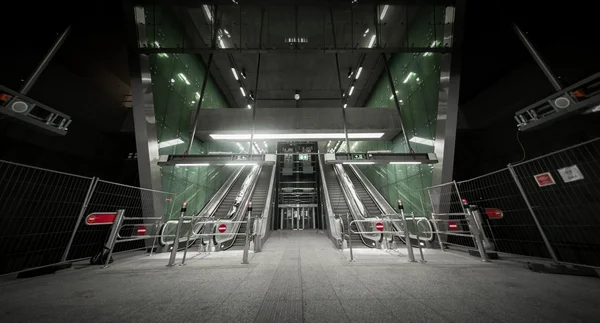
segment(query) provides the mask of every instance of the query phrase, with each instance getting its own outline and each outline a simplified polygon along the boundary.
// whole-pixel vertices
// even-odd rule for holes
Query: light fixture
[[[174,83],[175,81],[176,80],[172,78],[171,81],[171,83]]]
[[[199,99],[201,95],[200,94],[199,92],[195,92],[195,95],[196,99]]]
[[[220,36],[219,41],[219,43],[221,48],[226,48],[225,44],[224,43],[222,38]]]
[[[202,5],[203,8],[207,18],[210,21],[208,22],[212,22],[213,19],[212,14],[209,7],[207,6],[209,5]]]
[[[343,106],[343,108],[347,108],[347,104],[346,102]]]
[[[354,86],[351,86],[350,91],[349,89],[349,94],[347,95],[351,96],[354,90]]]
[[[415,136],[414,136],[408,141],[413,142],[420,144],[431,146],[433,146],[435,145],[435,141],[430,139],[423,138]]]
[[[188,81],[186,76],[182,73],[178,73],[178,77],[188,85],[190,85],[189,81]]]
[[[231,163],[226,163],[225,166],[249,166],[258,165],[255,163],[237,163],[229,162]]]
[[[407,165],[414,164],[422,164],[422,162],[416,161],[402,161],[400,162],[391,162],[388,164],[393,165],[398,165],[403,164]]]
[[[407,83],[412,77],[416,75],[414,72],[409,72],[409,73],[403,82],[403,83]]]
[[[363,66],[359,67],[356,75],[356,79],[359,79],[360,75],[362,71],[362,67]]]
[[[245,91],[243,87],[240,87],[240,90],[243,96],[246,97],[246,95]]]
[[[347,161],[343,162],[343,164],[375,164],[375,162],[371,161]]]
[[[251,109],[252,108],[250,104],[248,104],[247,107],[249,109]]]
[[[207,163],[187,163],[183,164],[175,164],[176,167],[185,167],[202,166],[209,166],[209,164]]]
[[[253,100],[254,100],[254,95],[253,91],[250,91],[249,96],[250,99]]]
[[[368,48],[372,48],[375,42],[376,36],[377,35],[372,35],[372,36],[369,43]]]
[[[368,28],[364,31],[363,36],[363,37],[367,37],[366,36],[368,33],[370,29]]]
[[[192,100],[191,103],[194,104],[197,102],[194,100]]]
[[[345,133],[285,133],[283,134],[254,134],[254,140],[271,140],[306,139],[345,139]],[[210,137],[215,140],[251,140],[251,134],[210,134]],[[348,133],[348,139],[378,139],[383,137],[384,133]]]
[[[164,141],[159,143],[158,146],[159,149],[168,147],[181,144],[185,142],[178,138],[175,139],[169,140]]]
[[[350,67],[347,75],[347,78],[351,78],[354,72],[353,71]]]
[[[233,75],[236,80],[239,80],[237,73],[235,69],[235,68],[232,67],[231,70]]]
[[[239,74],[243,77],[242,78],[246,79],[246,73],[245,69],[242,69],[241,73]]]
[[[299,91],[296,91],[295,95],[294,93],[294,98],[295,100],[299,100],[300,98],[300,96]]]
[[[227,38],[231,38],[231,36],[229,32],[225,29],[223,29],[224,33],[229,37]]]
[[[385,5],[383,8],[383,9],[380,16],[380,20],[383,20],[389,8],[389,5]]]

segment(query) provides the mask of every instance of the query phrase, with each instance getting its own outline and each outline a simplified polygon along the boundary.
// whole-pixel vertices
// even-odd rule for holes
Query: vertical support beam
[[[531,43],[527,37],[516,24],[513,24],[513,28],[515,31],[518,37],[529,52],[533,58],[536,63],[548,79],[549,81],[556,91],[560,91],[562,88],[558,80],[552,72],[547,64],[541,55],[536,49],[532,43]]]
[[[344,101],[343,90],[341,80],[339,62],[338,52],[336,51],[335,55],[335,59],[337,72],[337,77],[339,89],[340,100],[342,109],[343,123],[343,127],[345,138],[346,148],[348,159],[350,159],[350,147],[348,137],[347,126],[347,122],[346,111],[344,105]],[[334,9],[330,8],[330,17],[332,25],[332,30],[333,42],[334,48],[337,48],[336,36],[334,18],[333,14],[333,10]]]
[[[400,123],[402,131],[407,147],[408,153],[412,153],[414,152],[410,144],[404,124],[404,120],[403,116],[395,88],[392,74],[387,61],[387,56],[385,53],[381,53],[382,56],[387,75],[394,100],[395,106],[400,118]]]
[[[145,24],[145,15],[143,7],[134,7],[130,1],[126,1],[124,5],[128,42],[128,55],[130,70],[131,86],[136,147],[138,155],[138,168],[141,187],[156,190],[161,190],[161,173],[158,165],[159,153],[152,88],[149,55],[140,54],[138,50],[146,41]],[[160,194],[152,194],[152,200],[143,200],[142,203],[152,205],[143,205],[143,217],[163,216],[165,214],[163,201]],[[150,246],[151,240],[146,240],[146,247]]]
[[[446,54],[442,54],[440,77],[440,84],[438,102],[438,112],[437,116],[434,151],[436,154],[439,162],[434,165],[433,172],[432,185],[437,185],[452,181],[456,136],[460,82],[461,52],[463,38],[465,11],[465,0],[458,0],[454,6],[450,6],[446,8],[445,20],[444,39],[448,46],[452,46],[451,53]],[[433,205],[437,205],[438,201],[432,201]]]
[[[251,137],[249,149],[249,153],[251,157],[250,160],[252,159],[254,142],[255,126],[256,113],[258,97],[258,86],[260,73],[261,55],[259,52],[257,55],[257,63],[255,81],[254,99],[254,103],[252,115]],[[261,7],[261,23],[259,39],[259,47],[263,46],[262,45],[262,38],[264,23],[264,11],[265,13],[264,7]]]
[[[44,71],[51,60],[61,47],[70,33],[71,27],[72,26],[68,26],[65,30],[59,37],[54,44],[35,69],[26,81],[22,87],[19,92],[24,95],[28,93],[39,77]]]

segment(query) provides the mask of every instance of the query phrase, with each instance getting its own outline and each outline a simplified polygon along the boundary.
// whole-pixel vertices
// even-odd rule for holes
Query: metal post
[[[74,238],[81,223],[83,218],[84,218],[87,207],[88,206],[98,181],[98,177],[93,177],[84,200],[81,208],[74,228],[64,252],[61,259],[61,262],[65,262],[67,260]]]
[[[382,56],[384,64],[387,74],[390,86],[394,100],[395,105],[400,118],[400,123],[403,136],[407,145],[407,149],[409,153],[413,153],[414,151],[411,146],[408,138],[406,130],[404,124],[404,120],[400,105],[398,99],[392,75],[387,60],[386,54],[382,52]]]
[[[406,244],[409,257],[409,262],[416,262],[413,251],[412,246],[412,242],[411,244],[409,229],[407,223],[406,218],[403,211],[403,206],[400,205],[401,209],[400,208],[400,213],[403,220],[404,225],[404,229],[405,243]]]
[[[351,236],[352,233],[351,228],[351,222],[349,214],[347,212],[348,230],[348,244],[350,252],[350,262],[354,262],[352,245]]]
[[[335,59],[337,72],[337,76],[340,95],[340,99],[342,108],[343,123],[343,127],[345,138],[346,148],[348,159],[350,159],[350,148],[347,129],[347,119],[344,104],[344,98],[343,94],[341,78],[340,74],[339,59],[337,51],[334,55]],[[333,9],[330,9],[330,15],[332,26],[332,34],[333,38],[334,48],[337,48],[336,39],[335,26],[333,13]]]
[[[248,264],[248,256],[250,240],[251,230],[251,209],[249,209],[247,214],[247,218],[246,223],[247,224],[245,236],[245,241],[243,253],[243,257],[242,264]]]
[[[176,258],[176,254],[178,249],[179,240],[181,232],[181,228],[185,214],[187,205],[187,202],[184,202],[181,209],[180,216],[178,222],[171,252],[169,260],[167,266],[174,266]]]
[[[262,251],[262,228],[263,226],[264,218],[260,217],[262,218],[257,218],[257,225],[259,233],[261,233],[261,234],[258,234],[255,236],[257,241],[255,243],[256,249],[255,247],[256,252],[258,252]]]
[[[59,37],[51,48],[46,55],[38,65],[32,74],[31,74],[22,87],[19,92],[25,96],[30,90],[41,74],[42,74],[49,63],[65,41],[71,30],[71,26],[68,26],[65,30]]]
[[[481,238],[481,234],[477,225],[474,219],[473,213],[471,211],[469,206],[465,205],[465,214],[468,224],[470,230],[475,240],[475,243],[480,254],[481,260],[484,262],[491,262],[488,258]]]
[[[555,89],[557,91],[561,90],[562,88],[559,82],[541,56],[527,37],[520,29],[516,24],[513,24],[513,28],[515,31],[518,37],[524,45],[531,55],[536,63],[548,79],[551,84]]]
[[[104,266],[101,268],[107,268],[113,253],[114,246],[116,242],[117,236],[122,224],[124,216],[125,210],[123,209],[119,209],[121,210],[117,210],[117,214],[114,222],[112,226],[108,241],[106,245],[109,250]]]
[[[441,251],[445,251],[444,248],[443,243],[441,237],[439,233],[438,224],[437,226],[437,221],[434,214],[432,212],[431,218],[432,216],[432,224],[433,222],[435,232],[439,242]]]
[[[411,212],[411,216],[414,224],[415,224],[415,232],[417,240],[417,243],[419,250],[421,258],[421,262],[426,262],[424,258],[424,255],[422,250],[420,238],[419,233],[418,223],[417,223],[415,218],[414,216],[414,212]]]
[[[187,251],[189,247],[189,243],[192,229],[190,225],[190,231],[189,229],[186,241],[186,246],[184,250],[184,253],[182,261],[180,265],[180,266],[184,266],[185,264],[186,257],[187,255]]]
[[[529,200],[528,199],[515,171],[514,170],[510,163],[507,167],[509,170],[523,198],[526,205],[529,210],[531,215],[540,233],[545,245],[548,250],[550,255],[554,262],[558,263],[558,259],[552,248],[550,243],[544,231],[541,226],[533,209]]]
[[[255,81],[254,100],[253,98],[254,103],[252,117],[252,125],[250,143],[249,150],[250,160],[252,159],[253,151],[252,153],[253,148],[255,131],[255,125],[256,113],[258,94],[258,88],[260,72],[261,54],[260,51],[257,55],[257,63]],[[262,38],[264,22],[264,7],[261,7],[261,24],[259,38],[259,47],[263,46],[262,45]],[[258,150],[257,153],[261,153]],[[240,45],[241,47],[241,42]]]

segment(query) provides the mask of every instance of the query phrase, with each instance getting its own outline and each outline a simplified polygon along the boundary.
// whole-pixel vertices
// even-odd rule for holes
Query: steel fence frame
[[[484,215],[490,208],[498,208],[500,217],[495,219],[484,216],[483,226],[484,231],[493,242],[496,252],[551,260],[556,263],[571,264],[600,268],[600,219],[596,215],[600,201],[600,138],[587,141],[535,158],[509,165],[505,168],[457,183],[460,193],[468,199],[470,203],[477,205]]]

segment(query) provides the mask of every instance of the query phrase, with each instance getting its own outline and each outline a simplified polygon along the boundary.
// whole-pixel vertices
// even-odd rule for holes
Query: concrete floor
[[[349,252],[335,250],[325,235],[312,231],[275,231],[266,243],[262,253],[251,254],[250,265],[241,265],[241,251],[231,251],[202,255],[190,250],[186,266],[166,267],[167,255],[125,257],[117,255],[110,268],[84,267],[62,271],[58,274],[0,283],[0,322],[284,322],[573,322],[598,322],[600,317],[600,280],[596,278],[561,276],[534,273],[511,262],[483,263],[466,255],[446,253],[436,250],[425,250],[426,263],[408,263],[404,250],[390,253],[380,250],[355,249],[355,263],[348,262]]]

